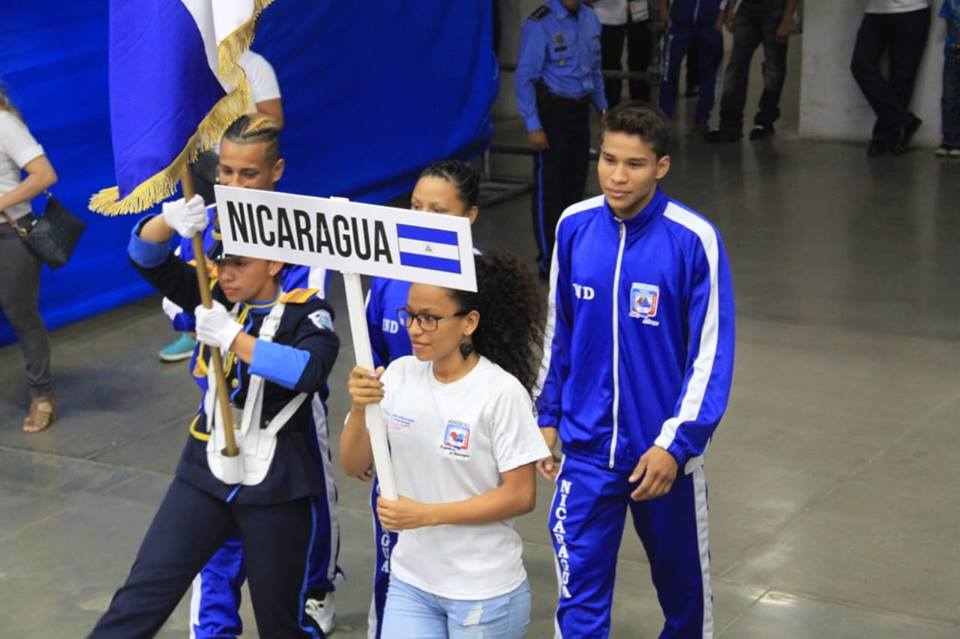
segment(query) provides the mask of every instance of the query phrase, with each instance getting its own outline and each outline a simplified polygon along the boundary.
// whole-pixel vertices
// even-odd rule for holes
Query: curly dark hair
[[[476,293],[451,289],[451,296],[463,312],[477,310],[480,315],[480,322],[469,343],[461,344],[461,352],[466,358],[472,350],[489,359],[517,378],[530,393],[536,384],[545,318],[545,307],[543,296],[531,271],[520,259],[506,252],[488,252],[475,257],[478,289]]]

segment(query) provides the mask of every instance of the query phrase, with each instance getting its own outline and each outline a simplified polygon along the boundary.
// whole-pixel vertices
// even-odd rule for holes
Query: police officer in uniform
[[[602,112],[607,108],[601,69],[601,25],[593,9],[579,0],[550,0],[531,14],[522,27],[520,51],[516,73],[516,91],[520,113],[527,129],[529,143],[534,152],[534,189],[532,200],[534,232],[539,251],[538,262],[541,278],[549,273],[556,224],[565,207],[583,199],[589,160],[589,105]]]

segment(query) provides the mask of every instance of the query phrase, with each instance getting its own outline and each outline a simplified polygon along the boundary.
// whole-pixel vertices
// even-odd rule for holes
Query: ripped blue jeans
[[[505,639],[519,639],[525,636],[529,622],[531,601],[529,585],[526,581],[510,593],[480,601],[449,599],[437,596],[409,585],[391,576],[386,601],[381,638],[386,639]]]

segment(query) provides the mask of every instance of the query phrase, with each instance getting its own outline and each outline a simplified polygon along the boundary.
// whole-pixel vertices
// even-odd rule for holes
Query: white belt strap
[[[281,428],[290,420],[307,398],[307,393],[300,393],[284,406],[284,408],[273,417],[265,430],[275,436]]]
[[[252,424],[260,424],[262,414],[263,378],[256,375],[251,375],[241,423],[241,437],[245,436]],[[284,303],[277,303],[264,320],[257,339],[272,343],[280,323],[285,307]],[[300,393],[291,400],[270,422],[268,429],[274,435],[289,421],[306,398],[307,393]]]
[[[259,484],[269,471],[277,445],[277,433],[293,416],[308,397],[308,393],[298,393],[272,418],[266,428],[260,428],[264,391],[264,379],[257,375],[250,375],[240,428],[237,438],[240,455],[228,458],[222,455],[225,423],[232,427],[232,417],[220,415],[218,402],[214,401],[217,384],[211,372],[208,376],[208,390],[204,401],[211,428],[211,436],[207,446],[207,459],[211,472],[219,479],[230,485],[241,484],[250,486]],[[277,303],[263,322],[257,339],[272,343],[284,310],[284,304]],[[232,312],[236,317],[236,306]]]

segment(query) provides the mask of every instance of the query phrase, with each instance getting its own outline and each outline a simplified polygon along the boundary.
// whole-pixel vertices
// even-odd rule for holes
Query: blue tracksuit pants
[[[676,109],[680,71],[682,62],[692,42],[696,41],[698,47],[699,69],[699,90],[695,118],[697,122],[706,122],[710,117],[715,101],[718,72],[723,59],[723,43],[722,34],[711,25],[692,25],[672,24],[667,34],[664,46],[663,71],[660,90],[660,107],[668,117],[673,117]]]
[[[633,502],[628,495],[637,485],[627,483],[628,474],[613,471],[567,456],[562,464],[549,517],[550,533],[556,556],[560,595],[556,619],[557,636],[572,639],[595,639],[609,637],[616,564],[627,508],[648,556],[653,580],[666,621],[659,639],[709,639],[713,637],[713,601],[709,570],[706,484],[702,467],[689,475],[679,474],[669,494],[650,501]]]

